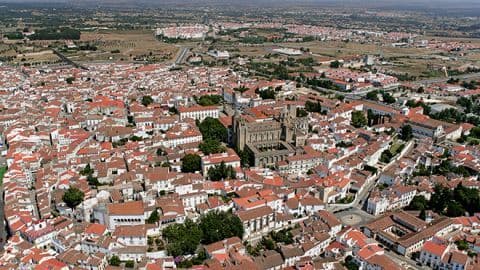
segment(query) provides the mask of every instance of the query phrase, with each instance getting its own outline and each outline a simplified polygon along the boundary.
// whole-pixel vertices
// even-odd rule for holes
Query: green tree
[[[409,204],[406,209],[409,210],[426,210],[428,206],[428,202],[423,195],[416,195]]]
[[[207,117],[198,125],[199,129],[203,136],[204,141],[205,140],[211,139],[213,140],[217,140],[223,142],[227,142],[228,132],[227,130],[219,120],[214,118],[208,117]]]
[[[109,260],[109,264],[112,266],[120,266],[121,262],[119,257],[115,255],[113,255]]]
[[[225,148],[218,140],[211,139],[207,139],[200,143],[199,145],[199,149],[206,155],[225,152],[226,149]]]
[[[381,155],[380,160],[381,162],[385,163],[389,163],[391,160],[393,156],[393,155],[389,149],[385,150],[384,150]]]
[[[386,103],[391,104],[396,102],[396,99],[390,94],[386,92],[383,92],[382,95],[383,101]]]
[[[84,197],[84,193],[77,188],[73,187],[70,187],[64,194],[62,198],[64,202],[65,202],[67,206],[73,209],[83,201]]]
[[[261,91],[258,91],[258,93],[262,99],[275,99],[276,93],[273,89],[269,88]]]
[[[94,171],[93,168],[92,170],[90,164],[87,164],[84,169],[83,168],[80,172],[80,175],[84,176],[91,175],[95,172]]]
[[[143,96],[141,102],[144,106],[148,106],[153,103],[153,98],[150,96]]]
[[[459,202],[455,201],[449,201],[447,205],[446,215],[450,217],[457,217],[465,215],[465,210],[461,204]]]
[[[224,161],[223,161],[218,165],[216,165],[209,168],[207,173],[210,180],[215,181],[217,181],[225,179],[234,179],[236,175],[234,168],[231,165],[227,166],[226,165]]]
[[[426,211],[427,210],[423,209],[420,211],[419,217],[420,219],[425,220],[426,218]]]
[[[445,210],[447,206],[447,202],[451,200],[452,198],[451,192],[448,188],[438,185],[437,184],[434,188],[434,193],[433,193],[429,202],[429,207],[435,211],[433,212],[441,213]]]
[[[287,67],[283,64],[278,64],[280,65],[275,65],[273,73],[274,76],[282,80],[287,80],[290,78],[289,75]]]
[[[412,125],[406,125],[402,126],[401,133],[401,139],[405,141],[406,141],[410,140],[413,136],[413,130],[411,126]]]
[[[150,215],[146,222],[149,224],[154,224],[159,221],[160,217],[157,209],[155,209]]]
[[[306,117],[308,114],[309,113],[305,110],[301,108],[297,108],[296,115],[298,117]]]
[[[334,61],[330,63],[330,68],[337,68],[341,67],[342,64],[337,60]]]
[[[316,112],[320,113],[322,111],[322,107],[320,102],[314,103],[316,102],[306,101],[305,106],[305,110],[309,112]]]
[[[354,262],[356,261],[354,261],[352,256],[348,255],[345,259],[344,266],[349,270],[358,270],[359,268],[359,266]]]
[[[197,103],[202,106],[207,106],[218,105],[224,99],[219,95],[204,95],[197,99]]]
[[[169,226],[163,230],[163,236],[167,241],[167,247],[166,247],[168,254],[169,254],[175,257],[183,255],[194,254],[199,244],[202,239],[202,231],[196,223],[189,219],[188,219],[182,224],[174,224]]]
[[[186,154],[182,159],[182,166],[181,168],[182,172],[187,173],[193,173],[201,170],[201,157],[195,154]]]
[[[252,165],[251,159],[251,155],[249,151],[246,149],[242,151],[236,150],[237,154],[240,158],[241,165],[242,167],[246,167]]]
[[[470,98],[471,97],[460,97],[457,101],[456,103],[461,106],[465,108],[465,112],[468,113],[470,113],[472,110],[474,104]]]
[[[352,114],[351,123],[354,127],[358,128],[363,127],[366,125],[367,125],[367,120],[365,116],[362,111],[354,111]]]
[[[130,260],[125,262],[125,267],[128,268],[134,268],[135,264],[133,260]]]
[[[90,186],[99,186],[100,184],[101,183],[97,180],[99,179],[95,177],[91,174],[87,176],[87,181]]]
[[[459,240],[455,242],[456,245],[458,249],[464,251],[462,250],[467,250],[469,249],[469,245],[467,241],[463,240]]]
[[[63,27],[61,28],[51,28],[37,29],[33,35],[29,36],[29,39],[34,40],[79,40],[81,36],[81,32],[79,30],[70,28]]]
[[[469,212],[470,215],[474,215],[476,213],[480,211],[480,200],[479,191],[475,189],[471,188],[464,187],[461,183],[453,190],[453,196],[454,200],[461,204],[464,209]]]
[[[200,217],[199,226],[203,234],[203,238],[202,243],[207,244],[213,243],[230,237],[236,236],[242,239],[244,231],[242,222],[238,217],[230,212],[216,211],[212,211]]]
[[[276,248],[275,242],[271,239],[266,237],[262,237],[261,242],[262,246],[266,248],[264,249],[271,250],[275,250]]]
[[[292,233],[288,230],[284,229],[281,230],[277,232],[275,231],[271,231],[270,233],[270,237],[276,242],[281,242],[288,245],[288,244],[292,244],[294,242]]]
[[[167,152],[161,148],[158,148],[156,151],[157,156],[163,156],[167,155]]]
[[[369,100],[378,101],[378,91],[376,90],[372,90],[374,91],[371,91],[366,94],[366,98]]]

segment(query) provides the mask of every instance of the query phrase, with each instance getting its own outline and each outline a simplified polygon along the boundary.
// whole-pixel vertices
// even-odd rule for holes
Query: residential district
[[[17,18],[28,11],[11,9],[16,22],[7,21],[12,31],[2,37],[0,65],[0,187],[0,270],[20,269],[49,270],[85,269],[96,270],[136,269],[323,270],[398,270],[403,269],[480,270],[480,249],[480,88],[478,58],[480,43],[470,40],[423,37],[420,31],[367,30],[274,21],[226,21],[166,24],[129,36],[130,40],[101,40],[121,33],[87,29],[72,33],[62,28],[41,31]],[[84,21],[93,25],[129,19],[96,13],[95,18]],[[405,73],[401,68],[412,64],[419,69]],[[148,53],[149,45],[166,47]],[[325,44],[334,48],[316,53]],[[128,36],[137,26],[128,25]],[[139,42],[148,49],[139,53]],[[385,51],[371,52],[374,45]],[[364,52],[348,46],[363,46]]]
[[[478,146],[457,141],[478,137],[478,128],[468,123],[457,124],[427,117],[421,98],[413,102],[407,89],[395,98],[387,92],[370,94],[371,99],[328,98],[288,81],[245,78],[228,68],[191,67],[180,71],[161,65],[113,64],[92,64],[86,69],[67,67],[51,68],[1,67],[2,80],[1,105],[2,156],[8,168],[3,177],[3,210],[8,236],[0,261],[2,269],[119,269],[126,266],[152,270],[189,267],[196,269],[343,269],[344,265],[354,265],[364,269],[480,269],[477,254],[480,250],[478,176],[480,168]],[[350,76],[350,71],[325,71],[328,76]],[[432,96],[453,93],[429,87]],[[461,99],[466,90],[458,90],[449,96]],[[377,84],[366,77],[361,84]],[[386,105],[387,96],[395,100]],[[388,83],[398,83],[390,77]]]

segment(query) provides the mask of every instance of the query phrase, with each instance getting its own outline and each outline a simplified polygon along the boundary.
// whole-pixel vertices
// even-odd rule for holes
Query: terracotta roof
[[[111,215],[144,215],[144,206],[142,201],[129,201],[131,202],[119,203],[110,204],[106,207],[108,207],[108,213]]]
[[[433,255],[435,255],[441,258],[444,254],[446,251],[448,247],[445,245],[431,241],[428,241],[424,243],[422,250]]]
[[[113,236],[120,237],[145,237],[146,235],[146,229],[145,225],[135,225],[133,226],[117,226],[114,231]]]
[[[241,211],[237,212],[238,217],[243,221],[251,220],[257,218],[265,216],[271,214],[273,214],[273,210],[268,206],[261,206],[263,207],[256,208],[254,209]]]

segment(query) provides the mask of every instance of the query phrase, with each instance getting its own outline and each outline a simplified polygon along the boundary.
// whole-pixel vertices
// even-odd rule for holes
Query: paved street
[[[395,160],[399,159],[406,155],[410,150],[406,149],[406,150],[384,167],[379,167],[379,171],[375,177],[369,182],[368,182],[360,192],[356,194],[354,201],[350,204],[341,205],[337,204],[327,206],[327,210],[334,213],[343,223],[347,225],[354,226],[362,225],[373,219],[375,217],[363,211],[366,207],[367,200],[370,193],[374,188],[380,175],[385,171],[395,164]],[[411,141],[408,147],[412,148],[413,142]]]
[[[470,74],[466,74],[455,76],[451,76],[447,78],[445,77],[440,77],[422,80],[416,81],[418,83],[428,84],[444,82],[448,81],[450,78],[464,80],[468,80],[476,78],[480,78],[480,73],[468,73]]]
[[[174,63],[176,64],[174,65],[181,64],[182,64],[185,59],[186,56],[189,50],[189,48],[185,47],[181,47],[181,48],[178,54]]]
[[[417,265],[415,261],[407,257],[403,256],[400,255],[392,251],[385,251],[385,255],[389,257],[391,259],[396,262],[404,268],[404,269],[409,270],[421,270],[426,269],[424,270],[430,269],[430,268],[423,266],[421,266]]]

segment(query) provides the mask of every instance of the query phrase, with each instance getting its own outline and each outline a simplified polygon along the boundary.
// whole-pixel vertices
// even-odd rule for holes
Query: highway
[[[462,80],[468,80],[476,78],[480,78],[480,72],[476,73],[472,73],[455,76],[450,76],[447,78],[445,77],[435,78],[420,80],[415,81],[416,83],[425,84],[440,83],[448,81],[450,78]]]
[[[187,47],[181,47],[181,48],[175,60],[174,65],[182,64],[184,61],[187,54],[190,49]]]

